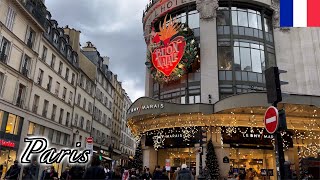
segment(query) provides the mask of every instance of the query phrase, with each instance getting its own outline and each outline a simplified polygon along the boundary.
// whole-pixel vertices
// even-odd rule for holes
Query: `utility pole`
[[[280,70],[276,67],[271,67],[265,70],[265,74],[267,94],[268,103],[272,103],[273,106],[277,108],[277,104],[282,101],[281,85],[288,84],[287,82],[281,82],[280,79],[280,73],[286,73],[286,71]],[[283,140],[281,135],[281,131],[287,130],[285,111],[286,110],[280,109],[282,110],[278,110],[279,114],[279,124],[278,128],[275,133],[275,149],[277,174],[278,180],[285,179],[284,162],[285,162],[284,155],[283,144]]]

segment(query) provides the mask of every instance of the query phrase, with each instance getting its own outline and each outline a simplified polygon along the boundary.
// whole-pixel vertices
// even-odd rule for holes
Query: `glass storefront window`
[[[224,9],[226,8],[219,8],[219,11],[217,11],[217,25],[220,26],[220,25],[222,26],[226,26],[230,25],[230,17],[228,9],[228,7],[225,11]]]
[[[199,18],[199,14],[197,10],[195,10],[188,13],[188,24],[190,29],[200,28],[198,27],[200,27],[199,20],[200,20]]]
[[[9,150],[2,148],[0,151],[0,164],[4,165],[3,166],[3,170],[2,174],[4,177],[4,175],[13,164],[14,160],[16,160],[17,159],[16,154],[17,152],[14,150]]]
[[[232,70],[232,64],[233,64],[232,62],[231,51],[230,47],[218,47],[218,53],[219,51],[218,55],[219,69],[220,70]]]
[[[17,135],[18,134],[20,121],[20,117],[12,114],[9,114],[6,126],[6,133],[11,134]]]
[[[48,136],[49,141],[52,142],[53,138],[54,129],[53,131],[53,129],[49,129]]]
[[[4,111],[0,111],[0,125],[1,127],[4,115]]]
[[[36,126],[35,123],[31,122],[29,122],[28,133],[28,135],[34,135],[35,130]]]

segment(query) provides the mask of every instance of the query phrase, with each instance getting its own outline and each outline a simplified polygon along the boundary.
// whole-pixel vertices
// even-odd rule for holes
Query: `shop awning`
[[[103,159],[107,160],[112,161],[112,159],[106,156],[102,156]]]
[[[254,93],[249,93],[231,96],[221,100],[213,104],[191,104],[187,105],[183,104],[177,104],[169,103],[145,97],[137,99],[131,106],[128,112],[128,125],[131,129],[133,133],[137,135],[149,131],[168,128],[205,126],[209,127],[222,126],[228,126],[232,124],[243,127],[247,127],[250,123],[257,127],[264,127],[263,120],[266,109],[271,105],[267,103],[267,96],[265,92],[252,92]],[[315,120],[320,120],[319,116],[314,116],[315,112],[320,112],[320,96],[313,96],[294,94],[287,94],[283,96],[283,101],[278,104],[278,108],[285,109],[286,113],[287,125],[289,129],[304,130],[305,128],[300,124],[309,124]]]

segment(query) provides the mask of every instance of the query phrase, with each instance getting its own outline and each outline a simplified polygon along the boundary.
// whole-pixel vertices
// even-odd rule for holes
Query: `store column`
[[[200,15],[200,46],[201,68],[201,103],[209,103],[210,99],[212,104],[219,100],[218,71],[217,50],[217,44],[216,21],[216,11],[218,7],[218,0],[197,0],[197,9]],[[210,86],[207,85],[210,84]]]
[[[154,148],[149,146],[145,146],[143,149],[143,168],[144,166],[149,167],[150,170],[153,170],[156,165],[157,167],[158,163],[158,159],[157,152]]]

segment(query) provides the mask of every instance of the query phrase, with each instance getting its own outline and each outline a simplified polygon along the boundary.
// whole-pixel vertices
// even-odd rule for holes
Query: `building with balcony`
[[[46,10],[43,0],[5,0],[0,2],[0,124],[0,137],[1,147],[0,163],[4,165],[3,175],[19,156],[25,147],[24,138],[30,136],[44,136],[50,141],[50,146],[57,148],[73,148],[77,142],[81,142],[81,148],[86,148],[86,140],[89,136],[94,138],[94,153],[102,153],[105,161],[110,162],[112,155],[112,141],[117,154],[121,151],[118,141],[112,140],[113,105],[114,89],[112,73],[108,67],[108,58],[102,57],[93,45],[89,43],[84,47],[80,48],[80,31],[68,27],[60,28],[56,20],[52,19],[50,12]],[[59,175],[65,169],[67,163],[53,164]],[[116,137],[120,136],[120,129],[117,129]],[[45,167],[41,166],[39,174]]]
[[[126,90],[122,89],[124,95],[122,112],[121,121],[121,138],[120,142],[121,158],[121,162],[120,164],[125,167],[128,166],[130,161],[133,157],[135,153],[136,143],[136,142],[132,134],[130,129],[127,124],[127,112],[132,103],[131,99],[125,91]]]
[[[316,175],[315,167],[299,166],[299,159],[310,159],[317,158],[319,154],[315,149],[319,148],[319,126],[314,122],[318,120],[319,104],[319,90],[320,84],[318,76],[319,70],[319,49],[317,45],[320,41],[317,28],[279,28],[279,0],[257,0],[248,1],[226,0],[184,0],[172,1],[152,0],[147,6],[142,18],[144,35],[147,46],[146,69],[146,96],[136,100],[128,110],[128,123],[133,133],[141,140],[143,147],[143,158],[144,166],[153,167],[157,165],[164,166],[169,164],[168,170],[173,171],[184,162],[191,168],[195,168],[198,176],[201,157],[205,167],[206,144],[203,148],[204,155],[200,157],[199,153],[199,134],[201,130],[206,132],[207,140],[211,139],[214,144],[216,154],[218,158],[221,177],[227,177],[229,170],[242,173],[252,167],[258,179],[262,177],[261,169],[271,169],[276,175],[276,164],[273,148],[273,135],[267,133],[264,129],[263,121],[264,111],[271,105],[267,103],[265,79],[264,71],[270,67],[276,66],[289,72],[280,76],[282,80],[290,83],[282,88],[282,92],[286,94],[277,108],[286,110],[288,130],[283,132],[282,137],[285,141],[285,160],[292,163],[291,169],[299,175],[299,168],[306,169]],[[277,179],[274,175],[271,179]]]

